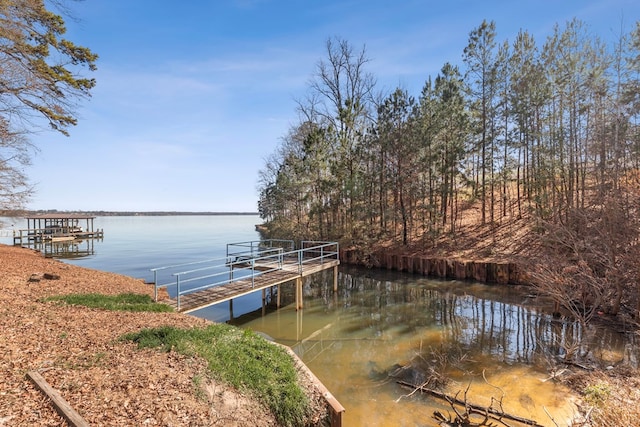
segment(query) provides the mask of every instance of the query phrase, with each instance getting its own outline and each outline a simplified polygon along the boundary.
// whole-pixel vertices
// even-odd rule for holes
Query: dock
[[[81,239],[101,239],[105,236],[103,230],[94,228],[94,216],[81,214],[57,213],[51,214],[39,214],[26,217],[27,223],[27,229],[13,230],[13,245],[29,246],[35,243],[51,243],[68,242]]]
[[[153,268],[155,296],[157,302],[160,289],[166,289],[170,296],[169,302],[177,311],[187,313],[207,307],[229,301],[231,312],[233,299],[262,290],[264,302],[267,290],[277,286],[277,306],[280,307],[280,297],[279,286],[289,282],[295,282],[296,309],[303,309],[302,278],[329,269],[333,269],[333,288],[337,290],[338,265],[340,264],[338,242],[303,241],[297,250],[292,240],[271,239],[267,240],[227,244],[227,255],[223,258]]]

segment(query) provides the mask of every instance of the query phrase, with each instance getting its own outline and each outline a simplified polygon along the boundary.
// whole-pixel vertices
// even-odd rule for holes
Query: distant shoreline
[[[26,211],[0,211],[0,216],[9,217],[21,217],[30,215],[47,214],[80,214],[96,216],[197,216],[222,216],[259,215],[259,212],[200,212],[178,211],[70,211],[48,210],[28,210]]]

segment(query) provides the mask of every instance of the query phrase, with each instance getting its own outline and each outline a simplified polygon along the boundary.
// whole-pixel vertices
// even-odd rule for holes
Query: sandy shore
[[[37,252],[22,248],[0,245],[0,351],[1,357],[0,400],[0,426],[53,426],[64,425],[63,419],[56,413],[49,401],[26,377],[27,372],[37,370],[91,426],[161,425],[166,426],[274,426],[276,422],[271,414],[253,400],[222,384],[207,379],[199,388],[193,378],[206,378],[206,367],[203,360],[149,350],[138,350],[134,344],[115,341],[120,335],[143,328],[170,325],[184,327],[204,326],[210,322],[192,316],[175,313],[134,313],[106,311],[40,301],[43,297],[73,293],[119,294],[126,292],[153,294],[153,288],[139,279],[79,267],[43,257]],[[44,273],[59,277],[52,280],[43,278]]]

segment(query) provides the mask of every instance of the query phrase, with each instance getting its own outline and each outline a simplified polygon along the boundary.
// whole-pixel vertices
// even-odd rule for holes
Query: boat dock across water
[[[72,241],[80,239],[84,239],[103,238],[104,234],[103,229],[94,229],[94,222],[95,216],[81,214],[59,213],[51,214],[38,214],[25,217],[27,221],[27,229],[14,230],[13,235],[13,245],[29,245],[35,243],[51,242],[51,243]]]

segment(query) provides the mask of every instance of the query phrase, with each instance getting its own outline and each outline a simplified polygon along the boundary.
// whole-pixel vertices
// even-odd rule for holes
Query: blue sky
[[[365,46],[370,60],[368,71],[377,76],[377,90],[389,92],[399,86],[417,96],[428,76],[435,76],[446,61],[460,66],[469,33],[485,19],[495,21],[499,41],[512,40],[519,29],[527,29],[541,45],[557,23],[561,25],[575,17],[585,22],[595,33],[606,40],[615,39],[622,27],[627,34],[640,18],[640,3],[636,0],[497,0],[493,1],[327,0],[321,2],[285,0],[89,0],[71,4],[76,20],[67,20],[67,38],[98,53],[97,85],[90,99],[80,104],[78,125],[70,130],[70,138],[43,131],[31,139],[40,148],[28,172],[37,190],[28,207],[34,209],[139,211],[257,211],[258,172],[297,118],[295,99],[303,99],[318,61],[325,59],[325,40],[336,37],[349,41],[357,50]]]

